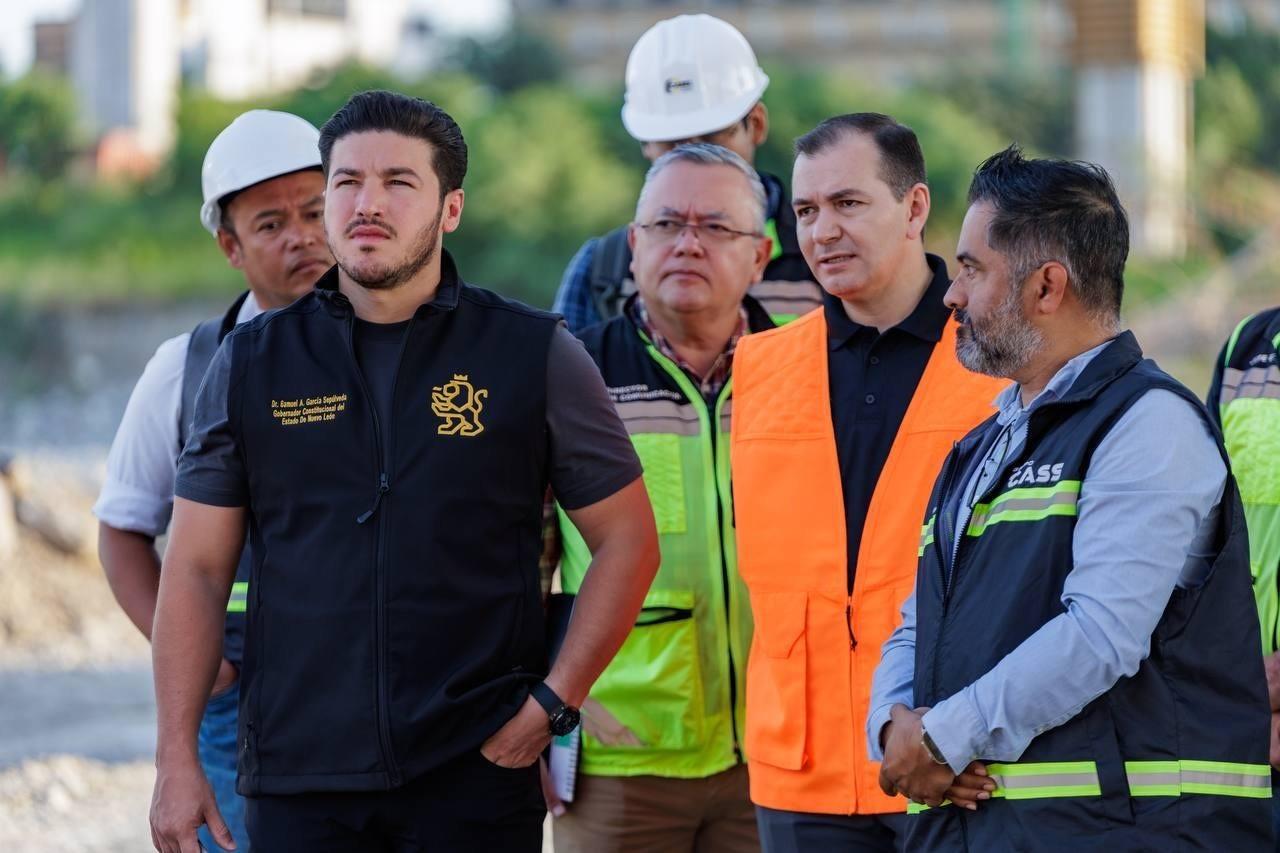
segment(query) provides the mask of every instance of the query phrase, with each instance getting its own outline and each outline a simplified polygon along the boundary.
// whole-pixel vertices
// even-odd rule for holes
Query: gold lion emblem
[[[487,389],[475,389],[469,381],[467,374],[454,374],[452,380],[440,386],[433,386],[431,406],[433,413],[442,420],[437,429],[438,435],[457,435],[469,437],[479,435],[484,428],[480,421],[480,416],[483,406],[483,401],[488,395]]]

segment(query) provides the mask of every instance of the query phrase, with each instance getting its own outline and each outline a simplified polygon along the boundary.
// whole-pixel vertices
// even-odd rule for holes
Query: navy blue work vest
[[[437,298],[418,309],[405,335],[393,395],[391,423],[380,423],[353,350],[353,310],[337,286],[336,267],[294,305],[237,327],[227,338],[231,359],[229,418],[248,472],[252,565],[240,711],[239,793],[246,795],[391,789],[479,745],[519,710],[530,684],[545,675],[544,622],[538,571],[543,498],[549,475],[545,408],[547,357],[557,318],[462,283],[446,253]]]
[[[207,319],[196,326],[191,333],[185,358],[182,384],[177,455],[181,454],[189,435],[197,393],[205,374],[220,343],[235,326],[242,307],[250,292],[245,290],[222,316]],[[245,615],[248,584],[252,560],[247,545],[242,550],[229,600],[224,624],[223,657],[238,667],[242,661],[246,619]]]
[[[946,805],[912,817],[907,848],[914,851],[970,850],[1071,851],[1273,850],[1268,762],[1269,708],[1258,637],[1242,511],[1234,479],[1229,477],[1223,499],[1217,552],[1209,579],[1198,589],[1176,589],[1152,637],[1150,653],[1133,676],[1124,678],[1067,722],[1036,737],[1016,763],[990,766],[1004,790],[973,813]],[[1072,567],[1076,503],[1095,448],[1140,395],[1158,387],[1180,395],[1203,414],[1197,398],[1143,356],[1132,334],[1124,333],[1097,356],[1062,399],[1033,413],[1024,450],[1006,462],[986,494],[979,497],[953,561],[952,540],[934,520],[963,482],[962,470],[995,422],[992,418],[956,445],[937,483],[924,530],[917,584],[915,704],[932,706],[977,680],[1048,621],[1066,611],[1060,597]]]

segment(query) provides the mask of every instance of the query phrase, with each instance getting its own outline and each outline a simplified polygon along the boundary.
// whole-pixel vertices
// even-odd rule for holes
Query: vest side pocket
[[[678,752],[698,747],[702,741],[702,722],[705,716],[701,669],[692,593],[659,590],[649,594],[637,621],[620,650],[593,687],[583,709],[583,727],[588,749],[588,761],[597,760],[605,766],[608,756],[648,749]]]
[[[807,670],[807,645],[805,638],[807,594],[803,592],[761,592],[752,594],[755,631],[746,684],[748,715],[745,748],[750,759],[788,770],[799,770],[804,766],[807,722],[806,690]]]

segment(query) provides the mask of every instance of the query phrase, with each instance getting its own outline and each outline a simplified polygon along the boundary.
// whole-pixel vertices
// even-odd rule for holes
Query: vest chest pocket
[[[691,592],[657,590],[650,593],[633,629],[616,656],[593,687],[583,709],[583,724],[588,750],[595,753],[642,748],[677,751],[694,748],[701,743],[704,702],[696,625],[693,615],[694,596]]]
[[[755,631],[749,663],[746,689],[749,714],[747,722],[746,749],[749,758],[785,769],[798,770],[804,765],[807,709],[805,697],[807,671],[807,646],[805,634],[808,596],[802,592],[769,592],[752,595]]]

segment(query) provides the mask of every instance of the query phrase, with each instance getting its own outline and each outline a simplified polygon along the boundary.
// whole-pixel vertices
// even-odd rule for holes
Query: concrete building
[[[70,69],[84,127],[100,139],[98,166],[103,171],[144,172],[167,152],[173,141],[173,117],[179,83],[179,59],[175,44],[179,23],[179,0],[85,0],[72,26]]]
[[[812,0],[723,0],[711,3],[645,2],[620,2],[616,0],[513,0],[514,11],[524,24],[554,41],[576,76],[584,84],[620,85],[626,58],[637,37],[659,20],[682,13],[704,11],[729,21],[745,35],[762,59],[815,65],[872,82],[893,85],[958,66],[979,70],[993,70],[1031,58],[1038,63],[1065,62],[1071,41],[1071,22],[1067,10],[1056,0]]]
[[[1205,30],[1203,0],[1070,0],[1077,28],[1073,51],[1076,85],[1076,155],[1104,166],[1113,176],[1130,215],[1133,251],[1147,256],[1179,256],[1185,252],[1188,226],[1188,170],[1192,140],[1192,81],[1203,71]]]
[[[319,71],[353,59],[377,66],[392,66],[400,51],[408,0],[361,2],[354,0],[84,0],[71,23],[69,70],[87,133],[98,139],[97,166],[100,172],[144,173],[159,162],[172,145],[177,94],[183,80],[226,100],[247,100],[294,88]]]
[[[38,21],[33,26],[33,55],[32,68],[38,72],[63,77],[70,76],[71,24],[65,21]]]

